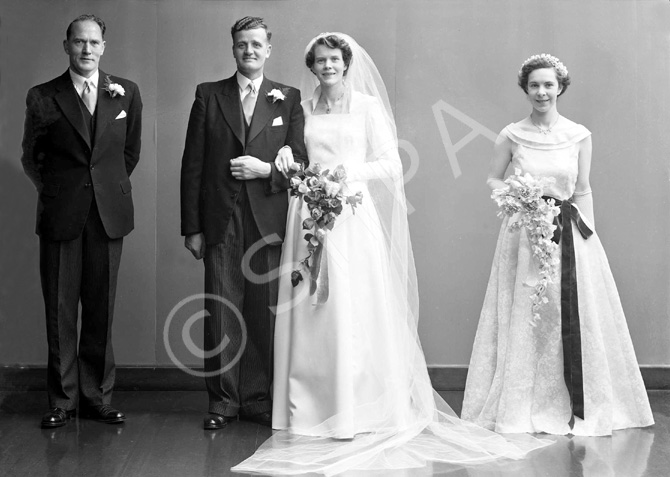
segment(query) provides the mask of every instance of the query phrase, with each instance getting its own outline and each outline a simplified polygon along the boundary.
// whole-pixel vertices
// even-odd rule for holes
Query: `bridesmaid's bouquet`
[[[357,192],[353,195],[345,195],[344,188],[344,183],[346,179],[346,172],[343,166],[339,165],[332,170],[324,169],[317,163],[313,163],[300,175],[295,175],[290,178],[290,192],[292,196],[303,199],[307,206],[310,216],[303,220],[302,226],[303,230],[309,231],[303,236],[307,243],[308,256],[299,262],[302,267],[310,272],[310,294],[314,294],[317,290],[317,280],[321,267],[321,260],[328,231],[333,229],[336,219],[341,213],[345,205],[350,205],[354,214],[356,206],[362,203],[363,193]],[[295,287],[304,279],[300,269],[295,269],[291,275],[291,284]],[[325,284],[325,290],[321,290],[319,302],[324,302],[327,298],[327,274],[326,279],[321,281]]]
[[[545,177],[536,179],[527,173],[523,175],[521,169],[515,169],[514,175],[509,176],[505,181],[507,187],[494,190],[491,197],[499,206],[498,217],[502,218],[519,214],[517,220],[513,221],[509,228],[517,231],[525,229],[531,244],[532,253],[538,265],[539,273],[539,279],[535,287],[535,293],[531,295],[532,305],[532,325],[536,326],[540,318],[539,311],[542,305],[548,303],[548,299],[545,295],[548,284],[553,282],[558,275],[558,267],[560,263],[557,252],[558,246],[552,239],[555,229],[554,218],[560,214],[560,208],[556,206],[553,199],[546,200],[542,198],[544,189],[555,182],[554,177]]]

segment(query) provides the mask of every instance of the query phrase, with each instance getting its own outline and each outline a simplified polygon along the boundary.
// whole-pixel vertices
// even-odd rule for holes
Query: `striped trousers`
[[[219,300],[206,299],[205,304],[207,315],[204,321],[204,335],[206,384],[209,397],[209,412],[233,417],[239,414],[248,416],[271,411],[272,355],[275,316],[273,311],[277,301],[278,281],[275,274],[265,275],[279,267],[281,244],[268,245],[260,235],[244,187],[238,197],[222,243],[207,245],[204,261],[205,269],[205,292],[223,298]],[[243,334],[246,327],[246,342]]]

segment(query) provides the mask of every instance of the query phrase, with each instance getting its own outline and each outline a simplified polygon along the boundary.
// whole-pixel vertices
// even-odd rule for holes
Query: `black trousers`
[[[73,410],[80,404],[84,406],[97,406],[110,403],[115,374],[111,329],[118,272],[122,248],[123,239],[110,239],[105,232],[94,199],[82,235],[71,241],[51,241],[40,237],[40,270],[46,317],[48,349],[48,366],[47,387],[50,406]],[[81,303],[81,332],[78,340],[78,315],[79,303]]]
[[[205,299],[205,308],[208,313],[204,321],[204,343],[206,352],[220,348],[213,356],[205,357],[204,364],[209,401],[209,412],[227,416],[250,415],[271,411],[272,354],[275,316],[274,309],[277,303],[278,283],[276,271],[279,265],[281,245],[267,245],[259,233],[244,187],[236,203],[223,243],[208,245],[205,254],[205,292],[222,298],[224,300]],[[240,319],[245,323],[246,341]]]

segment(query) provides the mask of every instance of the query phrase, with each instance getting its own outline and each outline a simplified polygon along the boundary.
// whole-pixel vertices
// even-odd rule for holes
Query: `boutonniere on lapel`
[[[281,101],[285,100],[287,91],[286,89],[281,90],[275,88],[268,92],[266,92],[266,97],[269,102],[274,103],[278,101]]]
[[[108,92],[112,98],[116,97],[117,95],[124,96],[125,92],[124,88],[118,83],[113,83],[109,75],[107,75],[104,81],[104,90]]]

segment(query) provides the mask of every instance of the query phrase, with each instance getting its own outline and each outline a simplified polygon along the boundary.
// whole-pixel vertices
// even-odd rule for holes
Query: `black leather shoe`
[[[256,414],[240,416],[240,419],[243,420],[253,422],[264,426],[271,427],[272,423],[272,416],[271,412],[264,412]]]
[[[103,405],[89,408],[81,414],[85,417],[109,424],[114,424],[123,422],[126,418],[122,412],[115,409],[109,405]]]
[[[224,416],[217,414],[211,413],[203,419],[203,429],[208,430],[216,430],[225,428],[229,422],[237,421],[237,417]]]
[[[70,418],[76,417],[76,410],[67,410],[60,408],[56,407],[51,409],[42,417],[41,426],[43,428],[51,428],[64,426]]]

